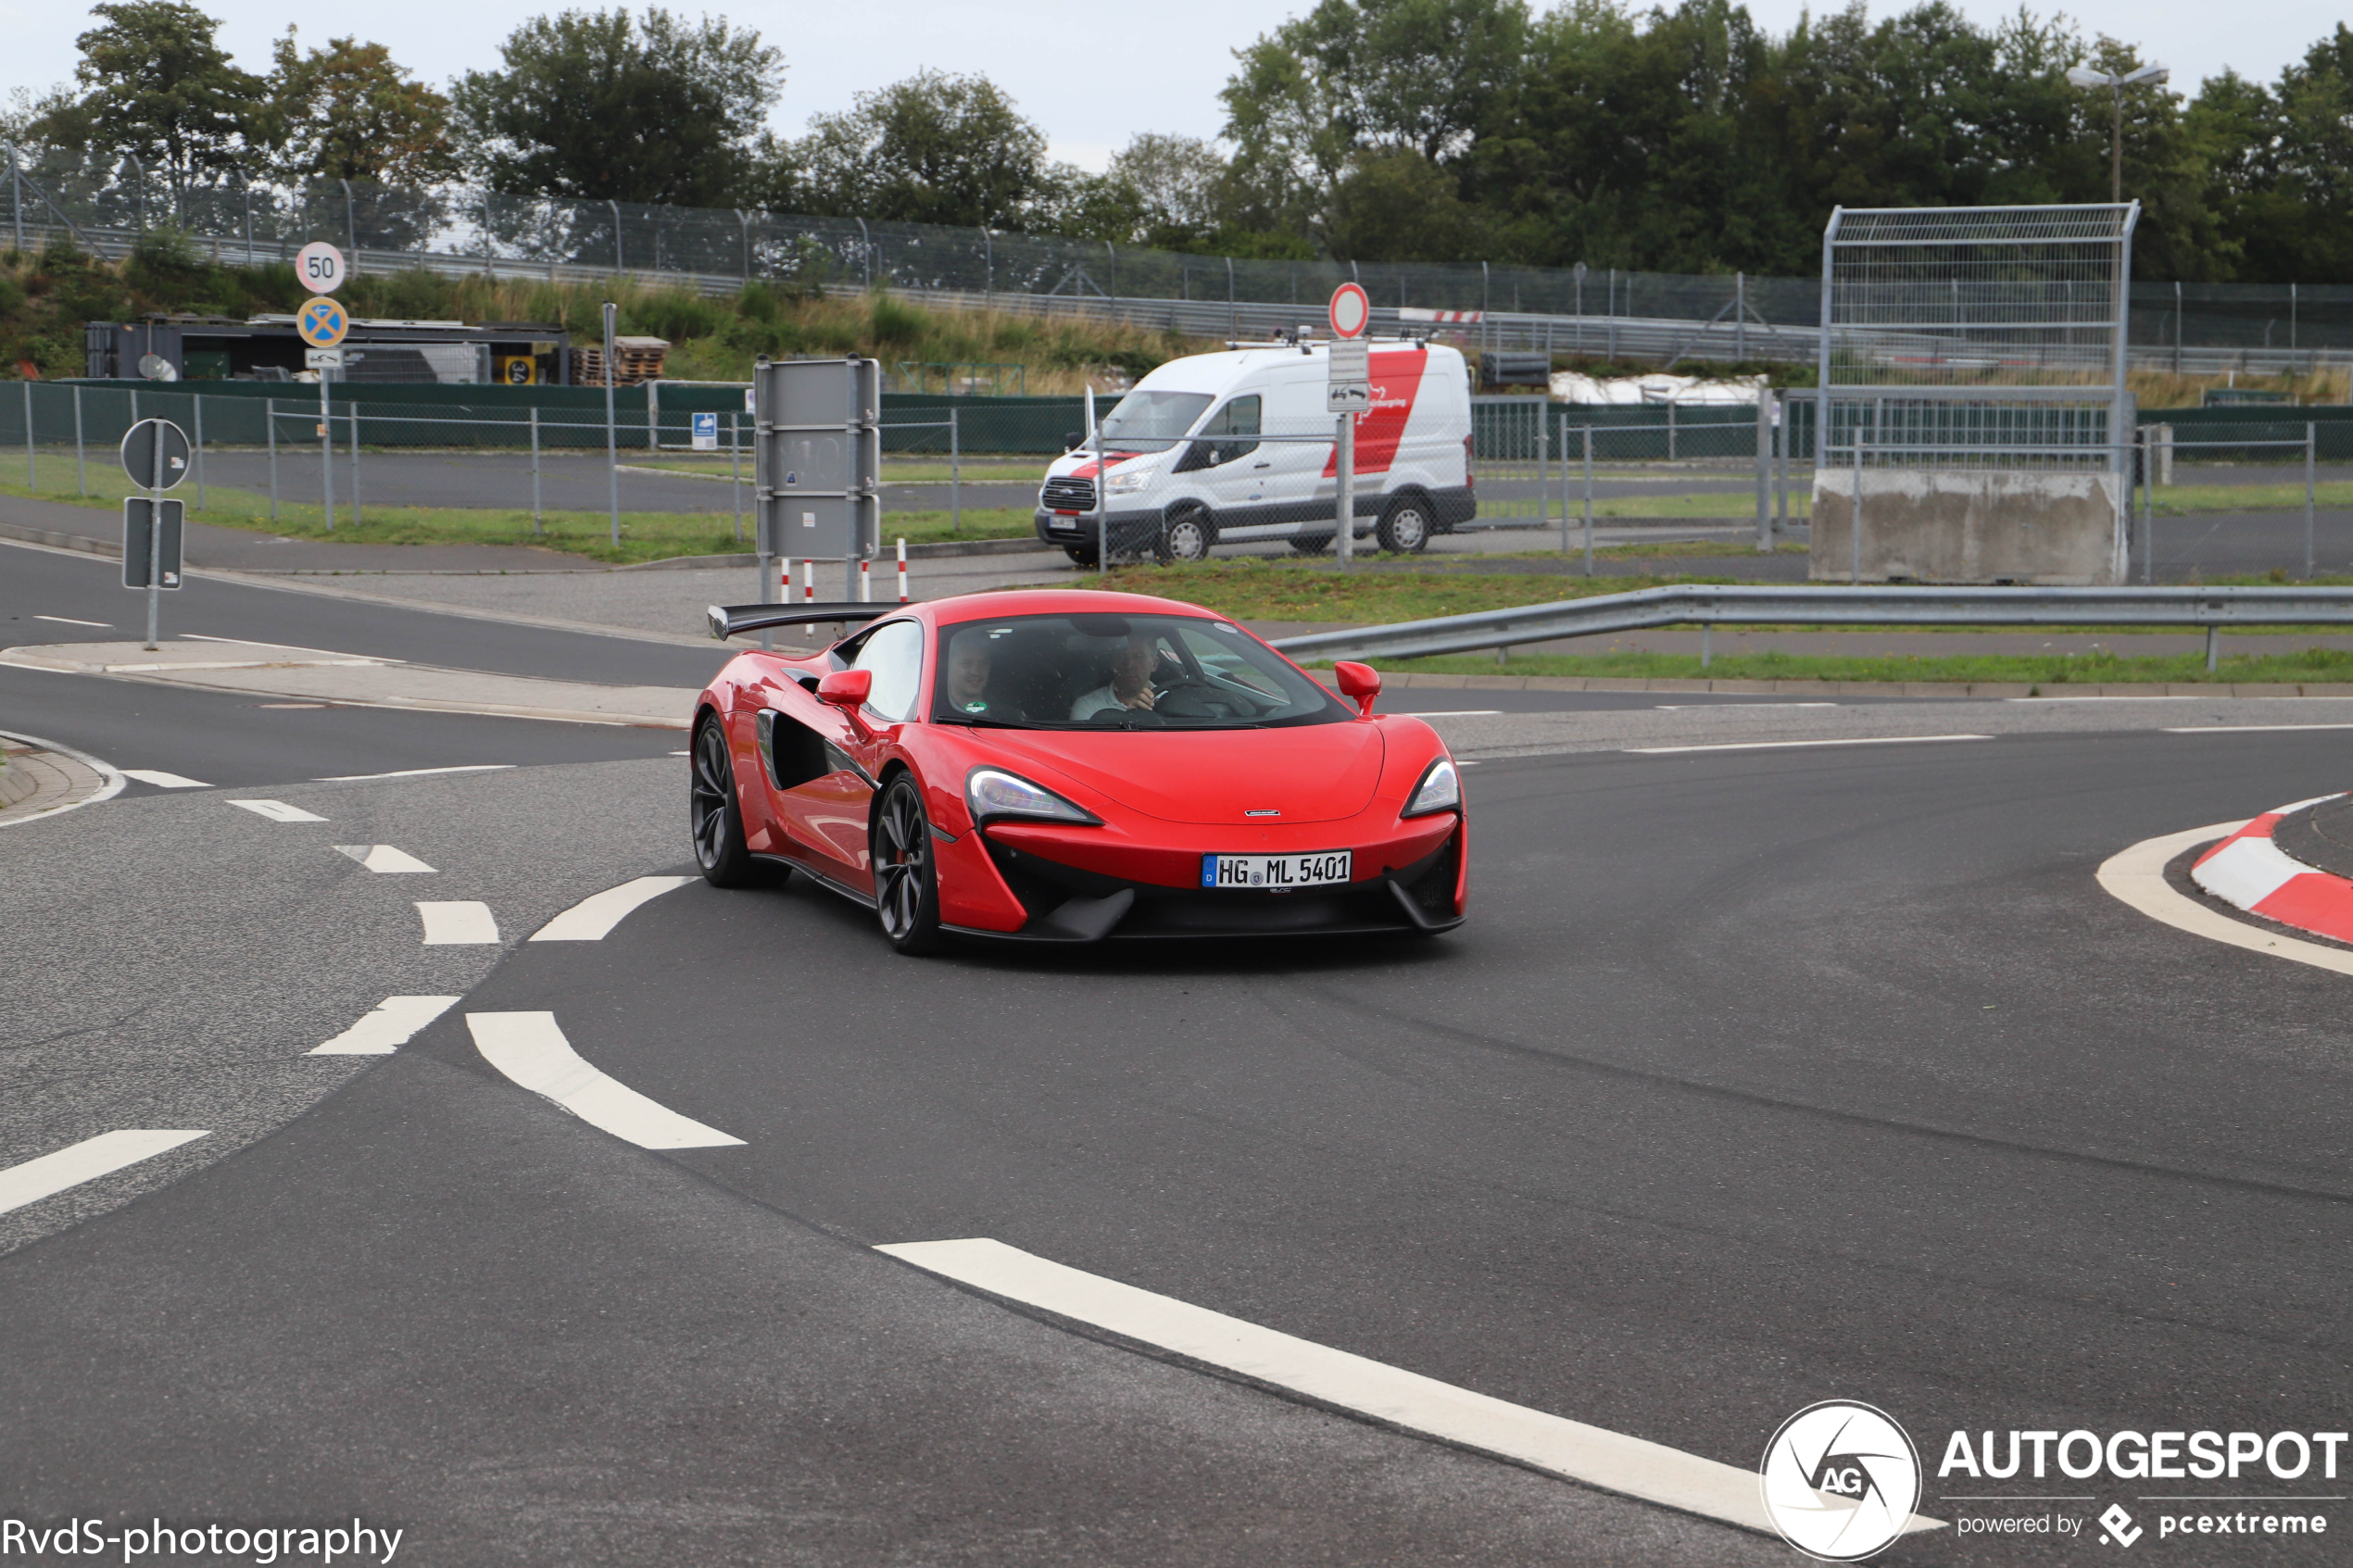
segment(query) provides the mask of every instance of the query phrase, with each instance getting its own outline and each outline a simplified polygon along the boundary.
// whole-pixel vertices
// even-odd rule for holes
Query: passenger
[[[1150,679],[1158,659],[1156,639],[1147,633],[1132,636],[1113,657],[1110,680],[1106,684],[1082,696],[1074,702],[1071,716],[1074,721],[1087,721],[1101,713],[1126,709],[1151,710],[1157,701]]]

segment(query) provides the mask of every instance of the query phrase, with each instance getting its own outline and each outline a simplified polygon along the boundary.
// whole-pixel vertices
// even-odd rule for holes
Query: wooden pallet
[[[611,383],[617,386],[635,385],[661,378],[669,342],[656,337],[623,336],[614,338],[615,373]],[[585,386],[607,385],[602,346],[576,347],[573,355],[575,384]]]

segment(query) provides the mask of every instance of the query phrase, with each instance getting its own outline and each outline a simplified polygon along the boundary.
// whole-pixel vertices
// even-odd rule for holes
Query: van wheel
[[[1195,562],[1206,559],[1215,541],[1214,524],[1205,511],[1197,507],[1188,507],[1171,518],[1163,532],[1156,555],[1163,564],[1176,561]]]
[[[1097,565],[1099,558],[1097,548],[1091,546],[1065,545],[1063,548],[1064,552],[1073,562],[1081,567],[1091,568]]]
[[[1308,556],[1319,555],[1332,548],[1334,538],[1332,533],[1309,534],[1303,533],[1290,536],[1289,543],[1291,549],[1299,554]]]
[[[1385,551],[1397,554],[1419,553],[1425,549],[1431,534],[1430,515],[1428,504],[1418,496],[1405,495],[1395,500],[1382,517],[1377,529],[1379,545]]]

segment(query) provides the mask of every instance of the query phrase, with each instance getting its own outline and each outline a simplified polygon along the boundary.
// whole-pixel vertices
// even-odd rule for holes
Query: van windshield
[[[1139,453],[1164,451],[1189,432],[1213,401],[1209,394],[1139,390],[1129,392],[1100,423],[1104,443],[1114,449]]]

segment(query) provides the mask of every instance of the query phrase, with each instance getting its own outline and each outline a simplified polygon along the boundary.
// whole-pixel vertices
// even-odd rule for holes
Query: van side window
[[[1261,397],[1255,394],[1231,399],[1205,420],[1178,468],[1182,471],[1227,464],[1256,450],[1262,431]]]

